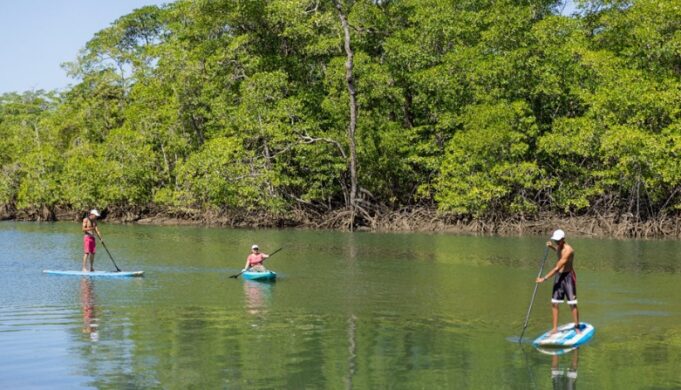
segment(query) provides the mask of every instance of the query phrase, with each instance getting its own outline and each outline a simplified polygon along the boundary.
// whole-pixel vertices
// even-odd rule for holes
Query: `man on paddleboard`
[[[83,240],[84,248],[84,254],[82,268],[82,272],[88,272],[88,268],[87,264],[89,258],[89,271],[94,273],[94,260],[96,248],[95,235],[99,236],[101,241],[101,235],[98,229],[96,221],[100,214],[97,209],[92,209],[87,217],[82,220],[82,230],[84,234]]]
[[[263,262],[270,256],[264,253],[260,253],[258,245],[254,244],[251,249],[251,254],[247,258],[244,270],[248,270],[256,272],[265,272],[266,270],[264,266],[263,267]]]
[[[576,285],[576,275],[573,268],[574,250],[570,245],[565,242],[565,232],[560,229],[553,231],[550,241],[545,244],[550,248],[556,251],[558,259],[555,266],[543,277],[537,277],[536,282],[541,283],[555,274],[554,283],[552,293],[552,332],[557,333],[559,308],[559,304],[566,300],[571,309],[576,332],[580,334],[579,323],[579,314],[577,306]]]

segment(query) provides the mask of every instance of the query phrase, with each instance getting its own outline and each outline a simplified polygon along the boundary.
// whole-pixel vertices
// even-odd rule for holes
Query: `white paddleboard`
[[[43,272],[48,274],[57,275],[81,276],[94,277],[139,277],[143,276],[144,271],[123,271],[119,272],[111,271],[99,271],[87,272],[72,270],[44,270]]]
[[[594,327],[590,324],[581,321],[580,326],[580,333],[577,333],[575,329],[574,323],[570,323],[559,326],[557,332],[552,334],[549,330],[533,341],[533,346],[538,347],[560,348],[573,347],[577,347],[585,343],[591,339],[595,332]]]

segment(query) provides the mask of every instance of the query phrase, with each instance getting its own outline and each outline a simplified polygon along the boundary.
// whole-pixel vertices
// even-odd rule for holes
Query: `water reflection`
[[[261,282],[248,280],[244,280],[243,285],[245,298],[245,302],[248,313],[252,315],[262,315],[266,314],[271,302],[272,296],[272,289],[275,283],[271,282]]]
[[[579,348],[567,348],[565,349],[539,349],[541,353],[552,355],[551,368],[551,378],[553,389],[562,389],[569,390],[576,389],[577,374],[579,358]],[[563,364],[561,364],[561,360],[563,360]]]
[[[98,329],[98,321],[96,312],[94,288],[94,282],[89,278],[82,278],[80,284],[80,295],[83,314],[83,327],[82,332],[90,337],[88,338],[95,343],[99,338]]]
[[[512,324],[514,334],[526,311],[544,240],[532,237],[506,238],[411,234],[392,235],[318,232],[145,227],[118,225],[109,227],[120,242],[117,258],[149,271],[149,279],[135,280],[82,279],[39,277],[42,268],[58,268],[79,249],[72,245],[73,224],[29,225],[0,223],[0,238],[9,243],[0,254],[0,270],[4,270],[0,298],[0,382],[3,388],[32,387],[25,381],[39,378],[44,387],[67,388],[310,388],[370,389],[397,388],[539,389],[576,387],[577,363],[573,350],[557,357],[540,354],[526,343],[527,356],[519,355],[518,346],[504,341]],[[663,271],[669,263],[681,270],[681,242],[638,243],[644,251],[619,250],[637,246],[623,242],[581,239],[579,245],[583,292],[590,300],[589,318],[609,335],[579,354],[580,388],[680,388],[679,322],[681,318],[678,278]],[[275,285],[239,280],[224,284],[225,251],[254,242],[286,243],[286,251],[273,259],[286,275]],[[550,320],[550,312],[536,311],[531,333]],[[647,265],[661,265],[659,272],[638,274],[627,271]],[[44,248],[33,246],[37,242],[47,242]],[[157,243],[154,251],[148,251],[152,241]]]
[[[357,318],[353,313],[348,320],[348,371],[345,380],[345,388],[349,390],[353,388],[353,379],[355,375],[356,368],[357,362],[357,342],[356,337],[357,329]]]

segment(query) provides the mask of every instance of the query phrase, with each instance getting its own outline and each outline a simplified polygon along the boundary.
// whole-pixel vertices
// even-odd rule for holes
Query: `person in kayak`
[[[263,264],[265,260],[270,256],[260,252],[258,245],[254,244],[251,249],[251,254],[247,258],[245,266],[243,271],[265,272],[266,270]]]
[[[555,266],[543,277],[537,277],[536,282],[540,284],[555,274],[554,283],[552,293],[552,333],[557,332],[559,308],[559,304],[566,300],[571,309],[576,332],[580,333],[576,291],[576,275],[573,266],[574,254],[574,250],[570,245],[565,242],[565,232],[560,229],[553,231],[550,241],[545,244],[550,248],[556,251],[558,259]]]
[[[82,230],[84,234],[83,240],[84,248],[84,254],[82,266],[82,272],[88,272],[88,259],[89,261],[89,271],[94,272],[94,262],[96,247],[95,234],[101,239],[101,234],[98,229],[96,220],[100,215],[97,209],[92,209],[87,217],[82,220]]]

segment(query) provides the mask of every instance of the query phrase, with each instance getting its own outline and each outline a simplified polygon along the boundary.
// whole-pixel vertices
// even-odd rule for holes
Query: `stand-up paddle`
[[[235,279],[239,277],[242,273],[246,272],[246,269],[245,269],[240,272],[234,275],[231,275],[230,278],[235,278]],[[283,249],[283,247],[274,251],[273,253],[269,254],[268,259]]]
[[[117,278],[138,277],[142,277],[145,271],[121,271],[115,262],[112,256],[101,237],[98,235],[99,239],[109,256],[117,271],[84,271],[44,270],[43,273],[54,275],[77,276],[95,278]]]
[[[84,250],[85,254],[83,258],[83,265],[82,269],[78,271],[62,270],[44,270],[43,273],[54,275],[61,275],[85,277],[93,278],[98,277],[111,277],[116,278],[139,277],[143,276],[144,271],[121,271],[107,247],[98,230],[95,221],[100,215],[96,209],[92,209],[87,217],[83,219],[82,231],[85,233],[84,240]],[[114,266],[116,271],[93,271],[95,243],[95,237],[99,239],[101,243],[108,255]],[[86,269],[88,257],[90,261],[90,271]]]
[[[539,283],[535,283],[535,285],[531,300],[526,316],[524,324],[518,343],[521,343],[523,336],[528,324],[529,318],[533,305],[538,287]],[[546,246],[544,255],[541,264],[538,274],[537,278],[541,277],[543,270],[544,265],[548,255],[548,246]]]
[[[102,245],[106,251],[111,260],[114,265],[116,269],[116,272],[121,272],[121,271],[115,262],[111,254],[105,244],[101,237],[101,236],[98,235],[99,238]]]

